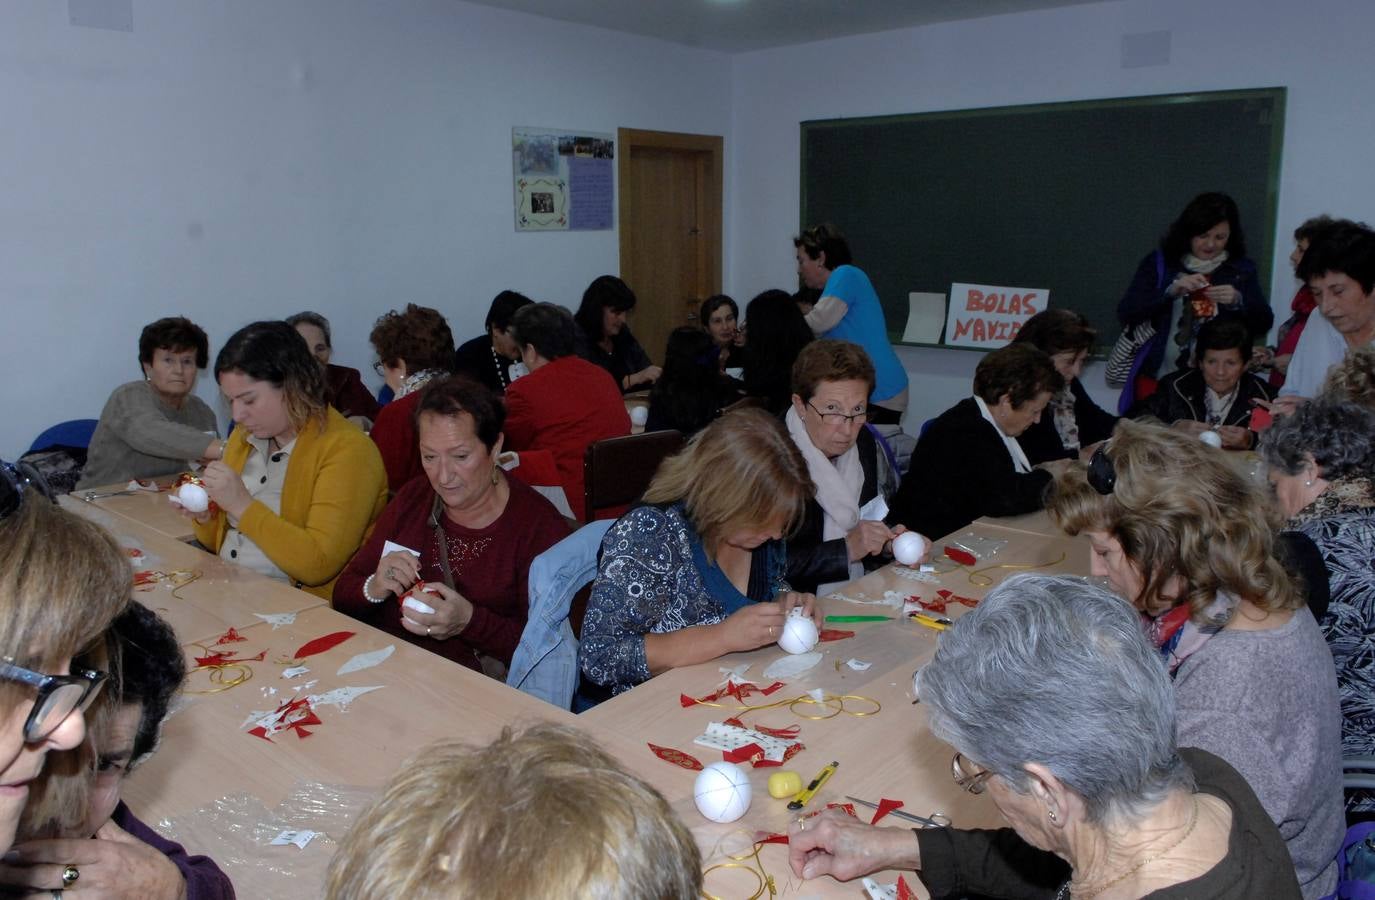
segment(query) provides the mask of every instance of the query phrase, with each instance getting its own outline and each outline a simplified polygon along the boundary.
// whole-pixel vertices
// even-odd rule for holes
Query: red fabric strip
[[[904,805],[902,801],[889,799],[885,798],[881,798],[876,811],[870,823],[871,825],[876,824],[891,812],[896,809],[900,808]]]
[[[339,631],[309,641],[301,646],[295,653],[293,658],[299,660],[328,651],[353,636],[356,632],[346,631]]]

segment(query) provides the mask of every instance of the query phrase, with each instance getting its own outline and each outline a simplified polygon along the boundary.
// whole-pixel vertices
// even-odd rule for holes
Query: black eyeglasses
[[[862,424],[867,422],[868,409],[851,415],[837,412],[824,412],[816,407],[811,401],[807,401],[807,405],[822,419],[823,423],[834,425],[848,425],[856,421]]]
[[[0,663],[0,679],[27,685],[36,689],[36,699],[24,725],[24,740],[30,744],[45,739],[64,723],[73,712],[85,710],[98,695],[108,677],[107,673],[91,670],[83,670],[71,675],[48,675],[20,667],[7,659]]]
[[[25,488],[32,487],[52,502],[56,502],[55,494],[45,478],[31,465],[23,462],[7,463],[0,461],[0,521],[21,509],[24,500]]]
[[[1117,476],[1112,460],[1108,457],[1105,451],[1105,446],[1100,446],[1092,456],[1088,465],[1086,475],[1088,483],[1100,494],[1106,496],[1113,493]]]
[[[383,367],[383,363],[379,360],[374,362],[372,366],[375,372],[380,376],[384,375]]]

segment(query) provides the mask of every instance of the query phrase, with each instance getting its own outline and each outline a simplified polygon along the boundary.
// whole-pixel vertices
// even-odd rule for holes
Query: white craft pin
[[[714,822],[729,823],[739,819],[748,810],[751,799],[751,785],[744,769],[734,763],[718,762],[706,766],[697,777],[694,786],[694,801],[701,815]]]

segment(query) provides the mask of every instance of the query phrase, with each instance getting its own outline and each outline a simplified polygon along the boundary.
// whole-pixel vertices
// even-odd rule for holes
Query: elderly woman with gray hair
[[[1375,412],[1355,402],[1326,399],[1300,406],[1293,415],[1277,419],[1261,448],[1281,511],[1288,518],[1284,528],[1307,535],[1319,549],[1324,570],[1303,573],[1308,580],[1325,579],[1331,600],[1319,623],[1333,655],[1343,717],[1342,746],[1344,756],[1375,755],[1375,571],[1370,560],[1375,559]]]
[[[986,830],[876,828],[833,810],[790,827],[790,864],[800,878],[829,874],[842,880],[889,868],[915,869],[934,898],[967,895],[1026,898],[1215,898],[1300,897],[1295,872],[1278,831],[1244,779],[1224,761],[1202,750],[1176,748],[1175,692],[1133,609],[1119,598],[1074,578],[1026,576],[1009,579],[944,634],[933,660],[920,672],[919,695],[933,732],[957,749],[952,765],[954,781],[972,793],[987,792],[1012,829]]]

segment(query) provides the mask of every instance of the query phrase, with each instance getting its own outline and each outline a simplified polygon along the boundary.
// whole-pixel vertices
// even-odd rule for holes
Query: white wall
[[[1092,5],[930,26],[734,56],[730,211],[732,240],[727,272],[728,289],[746,299],[763,288],[796,285],[790,236],[799,229],[799,123],[805,120],[1206,90],[1280,86],[1289,88],[1272,296],[1284,319],[1295,286],[1286,259],[1295,225],[1321,211],[1370,220],[1375,214],[1375,178],[1370,161],[1375,138],[1370,92],[1375,76],[1369,37],[1375,33],[1375,5],[1367,0],[1311,0],[1302,4],[1247,0],[1123,0]],[[962,351],[900,348],[914,386],[906,425],[910,431],[967,393],[978,355]],[[1172,32],[1172,62],[1161,67],[1121,68],[1122,35],[1159,30]],[[1101,367],[1092,367],[1084,381],[1106,407],[1116,396],[1102,384]],[[1226,135],[1219,135],[1219,153],[1226,153]],[[861,265],[864,248],[854,248]]]
[[[133,33],[72,27],[64,0],[45,0],[0,8],[0,171],[5,173],[0,229],[0,377],[5,399],[0,456],[12,460],[44,426],[67,418],[97,417],[112,386],[137,377],[136,341],[143,324],[164,315],[185,313],[208,330],[214,350],[236,327],[310,307],[332,318],[337,359],[372,376],[366,336],[376,315],[411,301],[440,308],[460,340],[479,332],[491,296],[509,286],[541,299],[574,304],[592,277],[619,269],[616,232],[516,234],[513,227],[510,133],[516,125],[613,132],[630,127],[726,135],[729,148],[730,64],[724,55],[447,0],[135,0]],[[220,409],[210,377],[203,377],[197,391]]]

